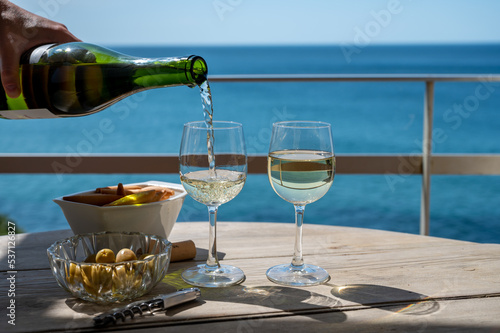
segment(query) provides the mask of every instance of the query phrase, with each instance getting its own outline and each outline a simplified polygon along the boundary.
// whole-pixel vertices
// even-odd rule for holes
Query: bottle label
[[[60,118],[51,112],[47,109],[30,109],[28,110],[0,110],[0,118],[9,119],[39,119],[56,118]]]

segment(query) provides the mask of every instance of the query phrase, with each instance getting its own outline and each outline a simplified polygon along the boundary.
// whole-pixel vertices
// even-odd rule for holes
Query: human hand
[[[41,45],[51,43],[61,43],[81,41],[70,33],[64,25],[36,15],[6,0],[0,0],[0,74],[3,87],[9,97],[14,98],[18,97],[21,92],[19,73],[19,62],[22,54],[32,48]]]

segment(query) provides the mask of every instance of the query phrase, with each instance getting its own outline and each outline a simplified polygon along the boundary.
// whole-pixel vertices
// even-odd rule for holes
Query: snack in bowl
[[[78,235],[55,242],[47,251],[49,261],[54,276],[61,287],[76,297],[89,301],[103,304],[133,299],[141,296],[150,291],[166,274],[171,257],[172,244],[162,237],[138,233],[116,232],[103,232]]]
[[[165,200],[176,194],[174,190],[167,187],[143,184],[141,185],[128,185],[124,186],[121,182],[116,186],[110,186],[96,189],[94,193],[89,193],[77,194],[63,197],[63,200],[101,206],[115,206],[141,204],[155,202]]]
[[[171,231],[181,210],[186,193],[181,184],[153,181],[143,183],[123,184],[101,187],[95,189],[67,195],[54,199],[54,202],[60,206],[72,230],[76,234],[105,231],[120,231],[141,232],[149,234],[155,234],[167,238]]]

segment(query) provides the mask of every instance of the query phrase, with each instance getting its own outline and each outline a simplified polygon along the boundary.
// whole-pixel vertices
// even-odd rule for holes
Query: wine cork
[[[194,243],[191,239],[186,241],[172,243],[171,260],[171,262],[183,261],[184,260],[193,259],[196,255],[196,248]]]

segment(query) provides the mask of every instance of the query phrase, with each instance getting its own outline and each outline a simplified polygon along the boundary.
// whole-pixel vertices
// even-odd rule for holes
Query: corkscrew
[[[139,301],[131,303],[124,307],[114,309],[99,315],[93,318],[95,327],[96,326],[102,327],[111,324],[116,324],[120,318],[123,322],[127,317],[134,318],[135,314],[143,315],[143,312],[147,310],[151,313],[163,311],[173,306],[197,299],[202,294],[198,288],[186,288],[173,293],[159,295],[152,299]]]

